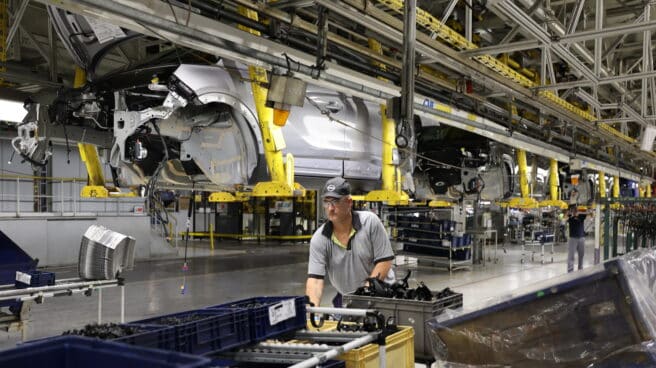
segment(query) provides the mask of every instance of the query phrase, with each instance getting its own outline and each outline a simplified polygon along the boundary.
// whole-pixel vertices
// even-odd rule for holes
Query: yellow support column
[[[214,233],[213,224],[210,223],[209,226],[210,243],[210,247],[211,251],[214,251]]]
[[[601,198],[605,198],[606,196],[606,187],[605,176],[605,172],[601,171],[599,171],[598,174],[600,196]]]
[[[79,66],[75,66],[75,70],[73,87],[77,89],[83,87],[86,83],[86,71],[80,67]]]
[[[408,204],[409,198],[407,194],[401,191],[400,173],[393,161],[393,154],[396,147],[395,141],[396,133],[396,124],[394,120],[387,118],[387,105],[381,104],[380,109],[382,124],[382,189],[372,191],[365,196],[365,201],[381,201],[386,202],[391,205],[403,205]],[[376,53],[382,55],[383,51],[380,42],[370,37],[368,40],[369,47]],[[376,62],[372,64],[382,70],[387,69],[383,63]],[[385,78],[379,77],[380,80],[387,81]]]
[[[88,198],[92,197],[105,198],[109,196],[109,192],[107,188],[105,188],[105,181],[96,146],[85,143],[78,143],[78,147],[81,159],[85,164],[88,175],[88,179],[87,186],[83,187],[81,191],[81,197]]]
[[[613,181],[613,185],[612,196],[615,198],[619,198],[620,196],[620,191],[619,176],[614,176]]]
[[[549,179],[550,183],[550,196],[552,201],[558,200],[558,163],[556,159],[550,159],[550,175]]]
[[[651,198],[652,196],[652,183],[648,183],[646,187],[646,196],[647,198]]]
[[[509,201],[509,206],[516,208],[536,208],[538,204],[536,200],[530,197],[527,168],[526,152],[521,149],[517,149],[517,157],[519,169],[521,198],[514,198]]]
[[[526,152],[521,149],[517,149],[517,156],[519,169],[520,183],[520,190],[522,198],[529,198],[529,188],[527,174],[527,167]]]
[[[266,70],[260,67],[249,66],[249,74],[251,81],[251,85],[264,147],[266,161],[271,178],[271,182],[262,182],[257,184],[253,191],[253,196],[290,196],[294,195],[294,186],[287,185],[285,166],[283,162],[282,150],[286,147],[282,132],[280,127],[273,124],[273,110],[265,106],[268,90],[265,86],[269,83]],[[252,10],[242,6],[238,6],[238,10],[240,14],[258,22],[258,13]],[[244,26],[239,25],[238,28],[260,37],[260,32]]]
[[[550,159],[549,183],[550,187],[550,199],[538,202],[541,207],[557,207],[566,209],[568,204],[559,199],[558,190],[559,186],[558,167],[558,162],[554,159]]]

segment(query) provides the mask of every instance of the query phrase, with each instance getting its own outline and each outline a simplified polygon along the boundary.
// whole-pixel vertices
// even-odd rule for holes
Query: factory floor
[[[213,251],[206,242],[191,242],[188,251],[188,272],[182,272],[183,259],[154,260],[137,262],[134,270],[126,274],[125,301],[125,316],[127,321],[206,306],[254,296],[273,295],[304,295],[308,250],[308,244],[252,243],[241,244],[231,241],[218,241]],[[412,270],[411,287],[421,280],[434,291],[447,287],[464,294],[464,310],[472,310],[528,285],[566,273],[567,243],[554,246],[553,264],[549,253],[545,256],[546,263],[541,265],[539,253],[532,262],[529,250],[522,263],[521,245],[509,244],[498,248],[498,261],[475,265],[472,270],[459,270],[451,272],[419,263],[404,256],[396,257],[396,278],[403,277],[407,270]],[[33,306],[27,334],[28,339],[57,335],[67,330],[76,329],[98,320],[98,298],[95,294],[89,297],[78,295],[46,299],[44,303]],[[120,293],[118,287],[103,290],[102,322],[120,322]],[[0,349],[7,349],[21,340],[20,332],[0,332]],[[587,238],[583,267],[591,267],[594,256],[593,239]],[[59,278],[76,277],[76,267],[50,268]],[[329,284],[324,293],[323,304],[328,305],[336,291]],[[184,294],[180,289],[184,283]]]

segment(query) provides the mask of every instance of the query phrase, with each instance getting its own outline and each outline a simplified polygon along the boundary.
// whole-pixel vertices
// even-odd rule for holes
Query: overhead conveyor
[[[248,64],[272,70],[293,70],[295,77],[311,83],[379,103],[400,95],[399,88],[335,63],[327,61],[320,72],[312,67],[316,61],[315,57],[265,38],[237,31],[224,24],[187,11],[177,7],[169,7],[165,4],[153,3],[151,9],[138,2],[126,0],[119,4],[94,0],[58,1],[56,5],[78,13],[90,10],[105,20],[154,37],[163,37],[178,44]],[[493,73],[476,61],[468,59],[453,49],[423,34],[417,34],[417,51],[476,77],[483,85],[488,84],[525,102],[533,104],[556,117],[574,121],[625,151],[630,151],[642,160],[651,160],[654,154],[645,152],[636,153],[632,144],[614,134],[589,122],[568,105],[554,102],[541,94],[535,95],[530,88],[522,86],[505,76]],[[539,155],[554,158],[561,162],[568,162],[571,154],[568,150],[554,146],[543,141],[515,132],[510,137],[506,128],[490,120],[444,104],[426,95],[416,94],[414,101],[415,114],[426,118],[425,123],[437,122],[455,126]],[[316,3],[367,27],[391,37],[399,38],[402,22],[374,6],[365,7],[366,2],[353,0],[334,2],[317,0]],[[619,169],[613,164],[590,159],[585,162],[592,169],[615,173],[635,179],[641,176],[637,173],[624,169]],[[455,43],[463,41],[442,28],[435,28]],[[401,1],[385,1],[387,5],[400,9]],[[179,23],[174,19],[185,19],[188,15],[190,19],[188,25]],[[249,5],[243,2],[238,3],[256,10],[261,4]],[[512,70],[501,62],[503,70]]]

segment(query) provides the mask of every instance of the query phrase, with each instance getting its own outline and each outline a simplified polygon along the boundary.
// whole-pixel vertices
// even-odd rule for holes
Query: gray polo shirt
[[[333,227],[329,220],[317,230],[310,241],[310,252],[308,270],[308,277],[323,279],[326,275],[340,294],[347,294],[353,292],[364,283],[377,263],[394,259],[394,254],[386,231],[380,219],[374,213],[361,211],[352,211],[352,222],[355,234],[350,238],[346,248],[332,242]],[[394,282],[394,272],[390,269],[385,281]]]

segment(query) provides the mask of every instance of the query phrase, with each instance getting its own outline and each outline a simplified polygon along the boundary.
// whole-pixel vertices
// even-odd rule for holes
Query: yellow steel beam
[[[503,207],[506,207],[524,209],[533,209],[538,207],[540,203],[533,198],[527,197],[525,198],[512,198],[505,204],[499,204]]]
[[[550,174],[549,178],[550,188],[550,196],[551,200],[555,201],[559,199],[558,196],[558,184],[559,186],[558,179],[558,163],[556,159],[550,159]]]
[[[97,149],[94,145],[86,143],[78,143],[78,146],[81,159],[85,164],[87,170],[88,176],[88,185],[95,186],[105,186],[105,181],[104,176],[102,168],[98,155]]]
[[[409,202],[409,196],[404,192],[384,190],[375,190],[371,191],[364,196],[364,200],[370,202],[385,202],[389,205],[407,205]]]
[[[268,79],[266,69],[259,67],[249,66],[249,72],[254,101],[256,106],[260,130],[261,130],[265,156],[272,181],[285,183],[285,170],[283,160],[282,151],[285,147],[284,139],[282,135],[281,128],[273,124],[273,110],[265,106],[268,89],[265,87],[268,83]],[[253,20],[258,21],[258,13],[242,6],[238,6],[239,13]],[[260,32],[239,24],[238,28],[259,36]]]
[[[538,203],[539,208],[540,207],[554,207],[562,209],[567,209],[569,205],[565,202],[561,200],[543,200]]]
[[[613,190],[612,196],[615,198],[619,198],[620,196],[620,191],[619,176],[614,176],[613,179],[613,186],[612,190]]]
[[[79,88],[83,87],[86,83],[86,71],[80,67],[79,66],[75,66],[74,80],[73,87],[75,88]]]
[[[651,183],[647,183],[646,186],[646,196],[647,198],[651,198],[652,196],[652,185]]]
[[[606,196],[606,187],[605,176],[605,172],[601,171],[598,172],[599,179],[598,177],[599,183],[600,198],[605,198]]]
[[[208,201],[212,203],[216,202],[225,203],[232,202],[236,202],[240,201],[236,198],[236,196],[231,193],[227,192],[214,192],[209,195]]]
[[[80,194],[81,198],[109,198],[109,192],[107,188],[103,185],[102,186],[98,185],[87,185],[82,188]]]
[[[440,208],[445,207],[451,207],[455,206],[455,203],[441,200],[431,200],[428,204],[429,207],[436,207]]]
[[[471,50],[479,47],[443,23],[428,12],[417,7],[417,19],[416,23],[431,31],[437,37],[459,50]],[[526,88],[531,88],[538,87],[539,84],[533,81],[507,65],[501,60],[489,55],[480,55],[473,58],[495,72],[517,83]],[[544,97],[560,106],[564,109],[574,113],[589,121],[597,121],[596,116],[587,111],[575,106],[551,91],[546,90],[542,90],[538,93]],[[404,0],[377,0],[377,2],[384,5],[389,9],[394,11],[399,14],[403,14]],[[635,143],[636,140],[618,131],[607,124],[601,123],[599,127],[617,137],[631,143]]]
[[[517,157],[519,169],[520,183],[520,190],[522,198],[529,198],[529,191],[527,167],[526,152],[521,149],[517,149]]]

